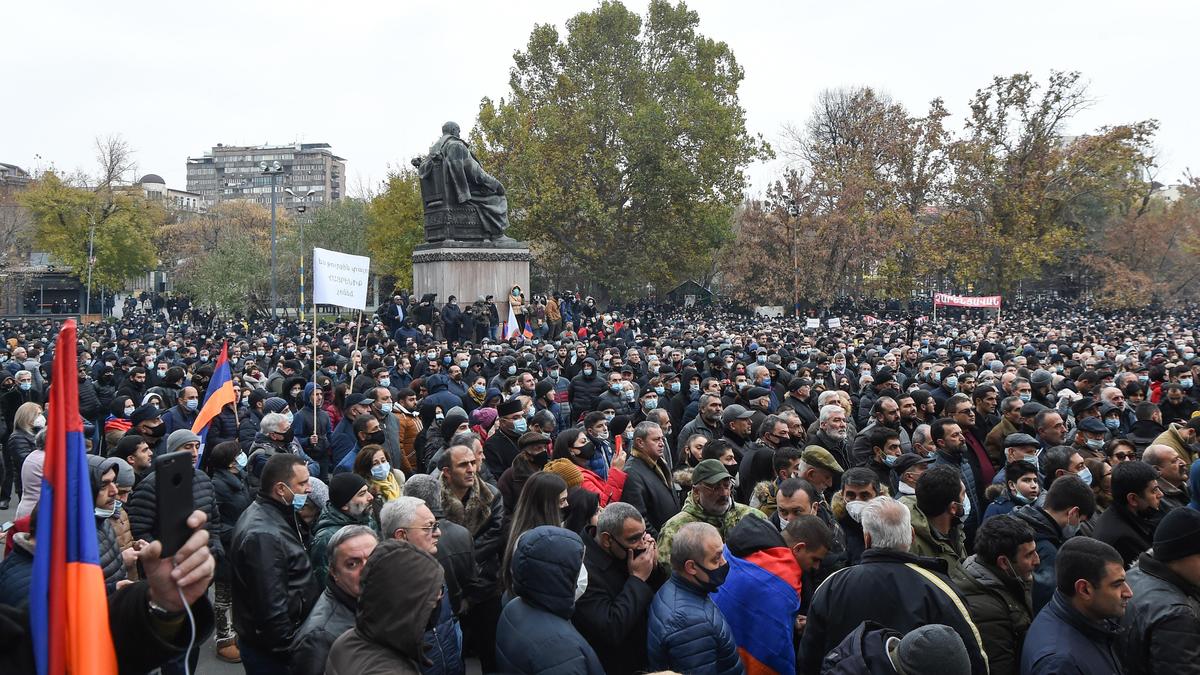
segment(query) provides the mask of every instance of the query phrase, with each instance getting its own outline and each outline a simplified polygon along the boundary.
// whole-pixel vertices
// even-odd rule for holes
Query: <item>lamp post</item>
[[[285,192],[301,203],[296,206],[299,222],[300,252],[299,317],[302,322],[305,320],[304,315],[304,290],[305,284],[304,263],[306,255],[304,248],[304,219],[303,215],[307,207],[303,202],[317,191],[312,189],[308,190],[302,197],[297,196],[291,188],[285,188]]]
[[[270,276],[271,314],[272,319],[276,318],[278,300],[276,282],[276,259],[277,237],[276,202],[276,176],[282,172],[283,168],[279,161],[268,162],[264,161],[259,163],[259,167],[263,174],[270,177],[271,183],[271,215]]]

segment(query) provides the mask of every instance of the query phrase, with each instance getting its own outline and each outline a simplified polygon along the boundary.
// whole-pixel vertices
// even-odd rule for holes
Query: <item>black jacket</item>
[[[906,633],[925,624],[938,623],[951,627],[959,634],[967,648],[975,675],[988,673],[981,642],[964,604],[947,575],[944,561],[891,550],[872,548],[864,552],[859,565],[846,568],[832,575],[817,589],[807,613],[807,622],[800,648],[799,671],[807,673],[819,673],[822,659],[863,621],[869,619],[891,629]]]
[[[600,376],[599,369],[594,358],[589,357],[584,359],[584,365],[590,364],[593,372],[590,377],[585,376],[582,371],[572,379],[568,389],[568,398],[573,416],[577,418],[593,410],[599,397],[605,390],[607,385],[604,379]]]
[[[313,609],[296,634],[291,653],[291,675],[323,675],[329,652],[334,642],[341,634],[354,627],[357,599],[350,596],[335,584],[331,582],[318,599]]]
[[[466,528],[439,515],[438,520],[441,530],[441,536],[438,542],[436,556],[445,573],[445,581],[450,597],[451,608],[456,616],[462,612],[464,600],[470,601],[476,599],[476,584],[477,574],[474,550],[474,543],[470,533]]]
[[[212,532],[220,541],[223,548],[227,553],[231,545],[235,526],[240,516],[249,506],[253,499],[242,474],[235,474],[224,468],[214,470],[211,481],[217,510],[220,516],[218,525]],[[217,563],[216,577],[221,580],[229,580],[228,556],[223,560]]]
[[[646,582],[629,574],[627,561],[615,559],[600,547],[593,537],[585,533],[583,537],[585,549],[584,562],[588,577],[587,589],[576,603],[572,621],[580,633],[594,649],[607,673],[632,673],[648,669],[646,642],[648,611],[655,594],[668,577],[658,565]]]
[[[621,499],[636,508],[645,518],[647,527],[655,536],[670,518],[680,511],[681,506],[678,501],[674,490],[659,476],[657,471],[640,457],[633,456],[628,459],[625,467],[626,479]],[[662,465],[661,469],[668,478],[671,473]]]
[[[108,595],[108,620],[120,673],[146,673],[181,655],[187,648],[190,636],[187,622],[171,631],[152,620],[147,610],[149,584],[139,582]],[[28,607],[18,608],[0,604],[0,655],[0,673],[36,673]],[[191,607],[196,623],[196,645],[204,642],[213,631],[213,608],[205,596],[201,596]]]
[[[1200,589],[1192,585],[1169,569],[1166,565],[1148,553],[1141,555],[1136,566],[1127,574],[1127,582],[1134,593],[1122,619],[1123,632],[1119,644],[1119,652],[1129,675],[1149,675],[1157,673],[1170,673],[1180,675],[1200,673]]]
[[[1101,514],[1092,533],[1093,538],[1111,545],[1121,554],[1126,569],[1144,552],[1151,549],[1154,530],[1158,522],[1145,518],[1131,512],[1127,506],[1114,503]]]
[[[321,590],[313,576],[310,560],[301,537],[297,516],[291,506],[259,495],[240,517],[235,528],[230,555],[232,571],[233,625],[240,638],[263,651],[286,654],[301,624],[312,608]]]

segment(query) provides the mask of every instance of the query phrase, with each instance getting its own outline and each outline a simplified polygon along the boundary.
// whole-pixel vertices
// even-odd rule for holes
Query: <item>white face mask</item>
[[[846,510],[849,516],[856,522],[861,522],[862,513],[868,503],[861,501],[852,501],[846,504]]]
[[[902,495],[915,495],[915,488],[903,482],[900,482],[898,487],[899,491]]]
[[[576,603],[586,591],[588,584],[588,576],[585,564],[581,564],[580,571],[577,580],[574,596]]]

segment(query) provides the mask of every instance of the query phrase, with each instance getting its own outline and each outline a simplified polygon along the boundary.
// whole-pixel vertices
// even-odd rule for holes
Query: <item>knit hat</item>
[[[550,461],[543,467],[543,471],[557,475],[567,483],[568,489],[580,486],[582,484],[583,476],[581,470],[568,459],[556,459]]]
[[[114,461],[118,468],[118,473],[116,483],[119,488],[132,488],[135,481],[135,475],[130,463],[119,457],[110,457]]]
[[[1153,557],[1161,562],[1169,562],[1200,553],[1200,512],[1189,508],[1177,508],[1171,510],[1160,522],[1155,531],[1153,539]]]
[[[264,403],[264,411],[267,413],[283,413],[288,407],[287,401],[279,397],[273,396],[266,399]]]
[[[316,477],[310,477],[310,492],[307,500],[319,509],[323,510],[330,497],[329,489],[325,483]]]
[[[888,640],[888,651],[901,672],[914,674],[939,673],[971,673],[971,663],[963,640],[952,628],[941,624],[929,624],[913,630],[899,640]]]
[[[478,407],[470,415],[470,420],[473,425],[478,425],[485,429],[489,429],[495,422],[497,418],[497,412],[495,408],[487,407]]]
[[[343,472],[333,476],[328,484],[329,498],[335,509],[342,509],[362,488],[367,486],[365,479],[353,472]]]
[[[456,432],[459,426],[468,421],[468,416],[460,407],[456,406],[446,412],[441,423],[440,429],[443,439],[448,443]]]
[[[541,398],[544,396],[554,390],[554,384],[549,378],[538,382],[535,386],[535,398]]]
[[[177,429],[167,437],[166,452],[170,453],[179,450],[182,445],[189,442],[200,442],[201,438],[189,429]]]

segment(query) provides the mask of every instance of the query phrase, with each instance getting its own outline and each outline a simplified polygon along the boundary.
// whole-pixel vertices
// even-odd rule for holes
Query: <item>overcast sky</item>
[[[572,0],[509,2],[324,1],[88,2],[6,2],[0,27],[4,56],[0,93],[0,161],[31,168],[94,169],[94,137],[119,134],[135,149],[139,173],[160,173],[171,187],[185,187],[185,160],[218,144],[329,142],[347,161],[350,193],[383,180],[389,169],[426,150],[448,118],[472,126],[482,96],[505,96],[513,51],[523,48],[535,23],[557,24],[597,3]],[[783,123],[803,121],[821,89],[868,84],[884,91],[917,113],[934,97],[942,97],[958,125],[971,95],[994,76],[1029,71],[1042,80],[1051,69],[1083,71],[1096,104],[1073,121],[1071,133],[1148,118],[1159,119],[1160,182],[1176,183],[1189,166],[1200,167],[1200,134],[1195,133],[1198,96],[1192,62],[1200,4],[1189,2],[1055,2],[1018,0],[1002,3],[912,1],[830,2],[691,0],[705,35],[728,43],[746,72],[740,93],[750,130],[777,142]],[[779,171],[781,161],[750,168],[755,192]],[[644,12],[644,1],[629,4]]]

